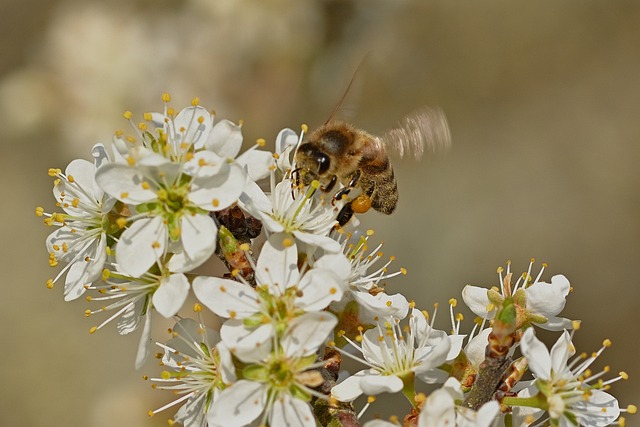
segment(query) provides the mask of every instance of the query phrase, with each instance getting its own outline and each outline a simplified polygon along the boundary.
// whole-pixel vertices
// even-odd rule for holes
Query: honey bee
[[[353,188],[361,189],[361,194],[345,203],[337,218],[340,225],[346,224],[354,213],[363,213],[372,208],[384,214],[390,214],[395,210],[398,200],[398,192],[396,179],[388,154],[391,149],[401,155],[410,154],[419,159],[426,148],[434,152],[447,150],[451,143],[450,133],[445,114],[438,108],[425,107],[402,119],[397,126],[379,137],[375,136],[348,123],[331,120],[309,134],[308,138],[298,148],[295,156],[296,166],[294,172],[296,179],[307,185],[313,180],[321,181],[323,191],[330,193],[339,181],[343,187],[332,198],[336,200],[346,197]]]

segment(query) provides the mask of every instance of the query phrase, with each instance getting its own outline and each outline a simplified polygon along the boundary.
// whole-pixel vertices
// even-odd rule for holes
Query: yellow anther
[[[130,111],[126,111],[123,113],[123,117],[128,120],[130,120],[132,116],[132,112]]]
[[[392,301],[388,301],[385,303],[387,307],[390,307],[392,305]]]
[[[236,268],[231,271],[231,273],[232,277],[236,277],[240,274],[240,270]],[[223,287],[221,287],[221,291],[225,292],[226,289]]]
[[[313,180],[310,185],[313,189],[318,189],[320,186],[321,185],[319,181],[317,180]]]
[[[57,168],[51,168],[49,169],[48,170],[48,175],[54,177],[52,176],[56,176],[62,173],[61,169]]]
[[[415,308],[416,305],[415,300],[414,302],[413,300],[409,302],[409,308],[411,309]]]
[[[169,107],[167,110],[167,115],[170,116],[174,116],[175,114],[175,110],[173,108]]]
[[[165,92],[165,93],[162,94],[161,98],[163,102],[167,103],[171,101],[171,97],[170,94]]]
[[[502,266],[501,266],[497,268],[497,273],[499,274],[503,273],[504,270]]]
[[[304,124],[302,124],[301,127],[301,129],[303,133],[307,133],[308,131],[308,125]]]
[[[572,326],[574,330],[579,330],[581,326],[581,321],[579,320],[573,320],[572,322]]]
[[[243,251],[249,251],[250,249],[250,245],[248,243],[244,243],[239,246],[239,248]]]
[[[148,181],[144,181],[141,183],[141,187],[145,190],[147,190],[151,188],[151,186]]]
[[[374,234],[375,233],[373,229],[370,229],[366,230],[366,235],[369,236],[373,236]]]
[[[424,315],[427,320],[428,320],[430,316],[429,315],[428,311],[424,310],[421,311],[423,315]]]
[[[272,153],[272,157],[277,160],[278,159],[280,158],[280,155],[277,153]]]
[[[264,147],[266,144],[266,140],[263,138],[258,138],[256,141],[256,145],[260,147]]]
[[[449,305],[453,306],[451,307],[456,307],[457,305],[457,300],[454,298],[450,298],[448,302],[449,302]]]
[[[368,396],[367,398],[367,402],[370,404],[374,402],[375,402],[376,398],[375,396]]]
[[[147,414],[149,417],[153,417],[154,413],[152,410],[149,410],[147,413]]]
[[[136,161],[134,157],[130,156],[127,157],[127,162],[129,166],[132,166],[136,164]]]
[[[94,326],[90,328],[89,333],[92,334],[96,332],[97,330],[97,328],[98,327]]]
[[[632,404],[627,406],[627,411],[629,414],[633,414],[637,413],[637,406]]]
[[[624,380],[628,380],[629,379],[629,375],[624,371],[620,371],[622,372],[619,372],[619,376]]]
[[[143,131],[146,131],[147,129],[147,124],[143,122],[141,122],[138,124],[138,128]]]
[[[284,247],[289,247],[293,246],[294,243],[292,239],[288,238],[283,239],[283,243],[282,241]]]
[[[218,207],[220,203],[219,200],[220,199],[215,198],[212,200],[212,204],[214,207]]]
[[[464,319],[464,315],[462,313],[458,313],[456,316],[456,320],[460,322],[462,322]]]
[[[145,112],[143,115],[144,120],[149,121],[153,120],[152,119],[152,114],[148,112]]]
[[[117,226],[121,229],[125,227],[127,223],[127,219],[124,217],[118,217],[115,222]]]
[[[201,312],[203,311],[203,307],[198,303],[194,303],[193,307],[193,311],[197,313]]]
[[[330,293],[331,295],[335,295],[337,293],[337,289],[335,287],[331,287],[333,288],[330,288]]]
[[[46,282],[46,287],[49,289],[53,289],[54,285],[54,283],[52,279],[48,279]]]
[[[128,198],[129,194],[128,192],[123,192],[120,194],[120,198],[123,199]]]
[[[36,216],[43,216],[44,212],[44,208],[40,207],[36,207]]]
[[[204,118],[203,116],[199,116],[197,120],[199,124],[205,123],[204,122]]]
[[[90,315],[92,314],[91,310],[87,309],[84,313],[86,317],[92,316]]]
[[[198,97],[194,97],[191,101],[191,105],[194,106],[198,106],[200,102],[200,99]]]
[[[160,242],[156,241],[154,241],[151,246],[155,249],[159,249],[161,246]]]
[[[611,346],[612,345],[612,341],[609,339],[605,339],[602,344],[603,346],[607,348]]]
[[[237,314],[237,312],[233,310],[230,310],[229,313],[229,318],[234,319],[236,318]]]
[[[355,337],[355,341],[359,343],[362,342],[363,338],[362,339],[362,335],[359,335]]]

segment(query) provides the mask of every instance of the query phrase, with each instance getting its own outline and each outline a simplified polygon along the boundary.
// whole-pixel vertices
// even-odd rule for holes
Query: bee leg
[[[337,175],[333,175],[330,181],[327,185],[322,188],[322,191],[327,193],[332,191],[334,187],[337,182]]]
[[[357,170],[352,177],[348,185],[339,191],[333,196],[332,203],[333,205],[337,201],[341,200],[344,196],[348,195],[351,190],[356,186],[360,177],[361,171]]]
[[[351,218],[353,216],[354,212],[351,206],[351,203],[346,203],[342,208],[338,214],[336,220],[337,218],[338,223],[340,226],[344,226]]]

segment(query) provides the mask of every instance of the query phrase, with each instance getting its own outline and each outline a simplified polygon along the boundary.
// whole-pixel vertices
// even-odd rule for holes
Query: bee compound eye
[[[322,153],[318,153],[317,157],[316,158],[318,165],[318,175],[321,175],[320,176],[324,174],[328,171],[330,164],[330,159],[326,154]]]

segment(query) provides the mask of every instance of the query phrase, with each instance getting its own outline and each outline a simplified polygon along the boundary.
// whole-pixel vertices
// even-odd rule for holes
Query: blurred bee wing
[[[449,127],[444,113],[440,108],[427,107],[423,107],[402,119],[397,126],[390,130],[380,137],[380,142],[388,149],[396,152],[401,156],[410,155],[420,160],[425,150],[434,153],[446,152],[451,146],[451,137]]]

